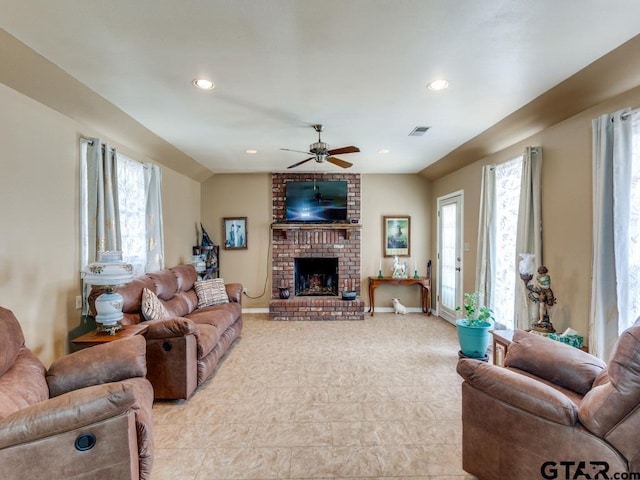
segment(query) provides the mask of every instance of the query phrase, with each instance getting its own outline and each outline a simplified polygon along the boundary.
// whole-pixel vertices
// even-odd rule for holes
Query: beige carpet
[[[267,320],[267,315],[246,315],[242,335],[210,379],[186,402],[155,402],[154,407],[156,454],[152,480],[357,478],[472,479],[461,468],[460,380],[455,371],[458,346],[454,327],[440,319],[419,314],[398,315],[382,314],[351,322],[275,322]]]

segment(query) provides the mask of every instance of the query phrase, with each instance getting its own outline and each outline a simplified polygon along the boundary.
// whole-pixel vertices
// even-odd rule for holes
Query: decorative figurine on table
[[[398,256],[394,256],[393,265],[393,270],[392,277],[395,278],[407,278],[407,267],[406,263],[400,263],[399,257]]]
[[[529,292],[527,296],[529,300],[538,305],[538,316],[537,321],[533,323],[532,328],[535,332],[546,334],[551,333],[556,333],[550,319],[550,309],[557,301],[550,286],[551,280],[548,270],[545,266],[541,266],[537,269],[537,273],[534,284],[530,283],[533,278],[533,254],[521,254],[522,259],[519,266],[520,276],[525,283],[525,287]]]

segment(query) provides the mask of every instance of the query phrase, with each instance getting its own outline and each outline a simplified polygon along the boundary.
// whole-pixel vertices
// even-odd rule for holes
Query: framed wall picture
[[[223,245],[225,249],[247,249],[247,217],[225,217],[223,220],[224,241]]]
[[[399,256],[410,256],[410,216],[383,216],[383,231],[384,253],[384,257]]]

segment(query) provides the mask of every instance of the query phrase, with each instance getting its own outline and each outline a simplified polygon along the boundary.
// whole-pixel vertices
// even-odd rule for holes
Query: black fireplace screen
[[[295,290],[295,295],[302,296],[329,296],[338,295],[338,258],[315,258],[296,258],[294,262]]]

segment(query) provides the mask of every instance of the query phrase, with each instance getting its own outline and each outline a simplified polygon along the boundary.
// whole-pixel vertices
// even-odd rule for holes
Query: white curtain
[[[478,239],[475,286],[480,295],[480,301],[485,305],[491,306],[493,303],[491,283],[491,279],[494,274],[496,267],[495,236],[496,228],[494,219],[496,198],[495,197],[495,189],[496,183],[495,168],[493,165],[483,166],[479,214]]]
[[[80,207],[81,255],[81,269],[97,260],[97,253],[105,251],[121,251],[121,246],[116,151],[96,138],[87,140],[83,139],[80,144],[80,172],[81,176],[80,187],[80,195],[81,203]],[[82,290],[83,298],[82,314],[85,315],[89,312],[86,300],[91,286],[83,282]]]
[[[542,158],[542,147],[527,147],[523,157],[516,243],[515,276],[516,287],[515,302],[515,328],[525,330],[530,328],[530,322],[528,311],[530,303],[527,298],[526,290],[522,281],[519,276],[518,264],[520,259],[519,253],[531,253],[535,255],[535,266],[543,265],[542,248],[541,182]]]
[[[162,177],[162,172],[159,166],[151,164],[145,164],[144,169],[146,200],[146,239],[147,251],[146,266],[145,271],[150,272],[161,270],[164,268],[164,250],[161,189]]]
[[[614,113],[601,116],[592,120],[593,134],[593,239],[589,347],[591,352],[600,358],[607,359],[620,332],[630,323],[625,314],[629,303],[627,278],[628,280],[629,216],[619,214],[630,209],[631,199],[632,132],[629,107]]]
[[[105,144],[101,143],[99,139],[94,138],[83,142],[81,160],[81,199],[82,203],[81,230],[83,242],[81,263],[82,267],[96,260],[97,252],[106,251],[121,251],[121,242],[118,199],[118,188],[116,157],[116,151]]]

